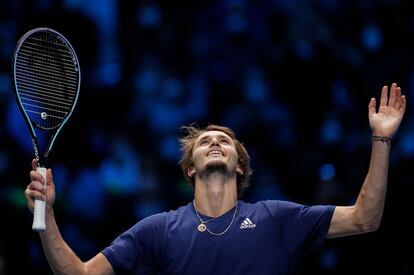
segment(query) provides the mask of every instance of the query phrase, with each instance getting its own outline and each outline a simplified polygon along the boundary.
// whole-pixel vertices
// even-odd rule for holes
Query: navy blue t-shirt
[[[286,274],[302,253],[323,246],[335,207],[328,205],[307,206],[286,201],[268,200],[252,204],[239,201],[235,218],[232,225],[226,233],[220,236],[215,236],[207,232],[200,232],[196,229],[200,223],[192,203],[190,203],[175,210],[150,216],[142,220],[115,239],[113,243],[102,251],[117,274],[255,274]],[[207,223],[208,229],[215,233],[220,233],[228,227],[232,220],[235,207],[223,215]],[[204,221],[212,218],[200,215]]]

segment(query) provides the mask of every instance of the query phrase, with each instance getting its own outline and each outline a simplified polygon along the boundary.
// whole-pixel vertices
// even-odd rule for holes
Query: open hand
[[[391,138],[396,132],[400,124],[404,114],[406,107],[406,99],[404,95],[401,95],[401,88],[396,85],[398,84],[394,83],[391,85],[389,99],[388,96],[388,87],[384,86],[382,90],[379,109],[376,112],[376,102],[375,98],[371,98],[368,108],[369,108],[369,122],[374,136],[382,136]]]

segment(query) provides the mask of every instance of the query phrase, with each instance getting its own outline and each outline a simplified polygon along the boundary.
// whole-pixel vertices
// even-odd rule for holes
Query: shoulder
[[[263,200],[252,204],[248,203],[244,203],[245,207],[248,209],[261,210],[265,210],[269,212],[272,216],[277,215],[280,217],[287,216],[295,215],[295,214],[299,215],[308,213],[312,213],[333,212],[335,206],[327,205],[307,205],[289,201],[285,200]]]
[[[241,201],[240,199],[239,204],[240,212],[244,215],[248,216],[257,215],[264,217],[268,216],[270,214],[271,216],[276,215],[277,210],[278,206],[278,201],[276,200],[265,200],[252,203]]]
[[[250,203],[241,201],[243,208],[247,209],[248,210],[276,210],[279,206],[280,203],[284,204],[284,201],[274,200],[262,200],[254,203]]]
[[[164,230],[168,224],[178,219],[189,211],[189,204],[182,206],[175,210],[166,211],[149,216],[144,218],[138,222],[132,227],[131,227],[130,231],[140,231],[145,230],[143,231],[150,230]]]

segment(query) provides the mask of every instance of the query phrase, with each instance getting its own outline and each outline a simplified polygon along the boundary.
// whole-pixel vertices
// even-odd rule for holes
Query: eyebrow
[[[218,134],[216,135],[208,135],[201,138],[197,143],[199,143],[204,140],[210,138],[214,136],[221,138],[223,138],[229,141],[232,139],[227,136],[222,134]]]

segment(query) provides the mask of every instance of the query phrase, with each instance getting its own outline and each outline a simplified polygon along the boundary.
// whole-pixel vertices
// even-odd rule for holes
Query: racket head
[[[50,28],[41,27],[29,31],[22,36],[18,42],[13,56],[12,71],[13,86],[19,107],[31,131],[32,137],[36,137],[33,126],[46,130],[60,129],[72,113],[78,99],[80,87],[81,77],[79,62],[75,51],[69,41],[60,33]]]

